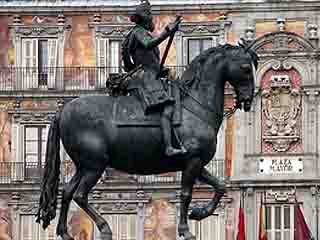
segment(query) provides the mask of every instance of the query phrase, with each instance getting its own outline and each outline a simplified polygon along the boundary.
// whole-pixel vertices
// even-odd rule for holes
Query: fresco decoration
[[[237,207],[235,206],[231,206],[231,205],[226,208],[226,235],[225,239],[228,240],[233,240],[235,235],[236,219],[235,220],[237,213],[236,215],[236,211]]]
[[[43,100],[26,99],[20,102],[20,106],[22,109],[29,110],[51,110],[55,111],[57,107],[56,101],[52,100],[45,99]]]
[[[79,209],[73,213],[68,223],[69,231],[75,240],[91,240],[95,238],[93,236],[94,232],[94,226],[91,220],[90,219],[83,210]]]
[[[258,38],[266,34],[266,33],[277,32],[279,31],[279,28],[277,24],[276,19],[268,21],[260,21],[256,22],[255,29],[256,34],[256,38]],[[304,37],[305,33],[305,22],[303,21],[296,21],[288,19],[285,23],[284,31],[289,32],[293,32],[301,36],[302,37]]]
[[[227,14],[224,12],[220,12],[222,13],[205,14],[191,15],[181,14],[182,16],[183,21],[188,22],[199,22],[216,21],[222,18],[225,18]],[[159,35],[165,29],[166,25],[174,21],[176,17],[179,13],[175,14],[177,15],[162,15],[156,16],[154,17],[155,29],[154,33],[156,36]],[[172,45],[166,60],[166,65],[176,66],[177,65],[176,60],[176,47],[175,40],[172,44]],[[160,45],[160,51],[162,55],[167,45],[167,40]],[[174,69],[171,70],[174,71]]]
[[[27,16],[22,16],[21,19],[23,23],[23,24],[27,25],[44,24],[49,25],[53,25],[57,24],[57,16],[48,16],[26,15]]]
[[[69,18],[71,26],[71,32],[66,36],[65,43],[65,49],[64,64],[66,67],[71,66],[95,66],[96,64],[95,59],[93,39],[92,31],[89,27],[88,23],[89,17],[85,15],[83,16],[73,16],[71,21]]]
[[[0,40],[1,44],[0,53],[0,66],[3,67],[8,66],[9,64],[9,50],[11,47],[10,37],[8,25],[9,23],[9,18],[6,16],[0,16]],[[1,82],[6,79],[3,79],[0,75],[0,85],[1,87]]]
[[[302,132],[301,105],[301,98],[300,87],[301,79],[299,74],[294,68],[284,70],[270,70],[265,73],[261,85],[263,90],[262,95],[262,149],[263,153],[280,153],[285,152],[298,153],[302,152],[302,141],[301,136]]]
[[[10,218],[10,210],[7,203],[7,200],[3,198],[4,199],[0,199],[0,239],[3,240],[13,240],[12,235],[12,222]]]
[[[232,116],[226,120],[225,139],[225,175],[227,178],[231,176],[232,174],[232,167],[234,158],[235,148],[235,128],[236,124],[234,115]]]
[[[155,200],[150,203],[146,208],[146,213],[144,227],[144,240],[176,240],[176,212],[175,205],[171,204],[165,199],[158,199],[160,200]]]
[[[3,162],[9,162],[10,158],[10,154],[11,136],[11,118],[7,111],[1,111],[0,114],[0,164]],[[5,171],[6,168],[1,168],[0,171],[0,178],[5,176],[9,173]]]

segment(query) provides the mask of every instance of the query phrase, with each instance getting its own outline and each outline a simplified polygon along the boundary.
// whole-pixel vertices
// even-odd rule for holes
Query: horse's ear
[[[245,52],[246,52],[252,47],[253,43],[253,41],[249,41],[243,38],[240,38],[238,42],[238,45],[243,48],[244,48]]]
[[[243,48],[246,49],[250,46],[250,41],[248,41],[242,37],[241,37],[238,42],[238,45]]]

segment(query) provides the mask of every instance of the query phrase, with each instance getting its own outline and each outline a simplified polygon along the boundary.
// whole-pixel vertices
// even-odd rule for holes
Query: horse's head
[[[233,48],[226,51],[226,63],[225,67],[227,80],[233,87],[236,94],[236,107],[242,109],[246,112],[250,110],[251,105],[254,96],[256,72],[258,58],[255,52],[252,50],[243,46]]]

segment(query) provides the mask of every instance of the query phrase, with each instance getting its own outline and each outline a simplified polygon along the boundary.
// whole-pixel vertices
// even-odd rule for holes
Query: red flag
[[[294,240],[308,240],[312,239],[311,231],[309,229],[306,223],[304,216],[300,207],[297,201],[296,200],[295,209],[295,223],[294,230],[295,228],[294,236]]]
[[[267,240],[266,225],[266,215],[265,206],[262,199],[263,199],[261,194],[260,212],[259,217],[259,240]]]
[[[239,216],[238,231],[237,240],[245,240],[245,223],[244,212],[243,207],[241,203],[241,199],[240,201]]]

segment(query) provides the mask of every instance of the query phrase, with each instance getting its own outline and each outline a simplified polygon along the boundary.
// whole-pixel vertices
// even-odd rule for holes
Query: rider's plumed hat
[[[151,6],[148,0],[141,0],[141,2],[140,4],[136,6],[135,12],[130,16],[130,20],[133,22],[136,22],[137,20],[137,18],[141,17],[143,18],[148,16],[151,15]]]

